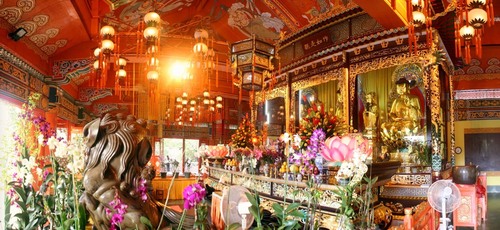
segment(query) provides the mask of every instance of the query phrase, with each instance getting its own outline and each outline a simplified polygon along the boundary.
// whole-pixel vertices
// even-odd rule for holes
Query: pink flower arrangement
[[[249,157],[253,156],[253,150],[249,148],[235,148],[231,153],[231,157],[235,158],[239,161],[241,161],[243,156],[245,157]]]
[[[147,183],[146,179],[142,178],[140,178],[138,187],[137,188],[137,193],[138,193],[140,197],[143,202],[146,202],[148,197],[147,196],[147,187],[146,183]]]
[[[128,206],[124,203],[122,201],[118,194],[119,193],[116,193],[114,199],[109,204],[114,210],[114,212],[108,208],[104,209],[107,215],[112,215],[111,219],[111,223],[110,230],[114,230],[119,229],[120,223],[122,223],[124,219],[124,215],[126,214]]]
[[[326,139],[322,151],[319,153],[328,161],[335,162],[339,162],[350,161],[353,157],[355,151],[359,151],[359,153],[368,156],[372,154],[372,149],[369,144],[368,140],[361,136],[361,134],[349,134],[342,137],[334,136]]]
[[[197,183],[196,184],[192,184],[187,186],[183,191],[184,203],[184,209],[187,210],[192,208],[202,201],[205,196],[206,192],[205,188],[201,185]]]

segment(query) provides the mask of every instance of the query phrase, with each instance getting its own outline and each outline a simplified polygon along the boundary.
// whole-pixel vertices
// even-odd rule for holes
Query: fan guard
[[[238,209],[238,205],[244,202],[249,202],[245,194],[250,191],[246,188],[241,186],[231,186],[223,191],[222,199],[220,208],[222,218],[224,222],[227,226],[232,224],[237,223],[241,224],[242,222],[243,216],[239,213]],[[248,229],[252,225],[254,218],[252,214],[246,214],[245,217]]]
[[[440,212],[442,211],[442,199],[447,197],[445,204],[446,209],[445,212],[448,213],[452,212],[459,207],[460,192],[457,186],[450,180],[438,180],[431,185],[428,190],[427,194],[428,200],[432,208]]]

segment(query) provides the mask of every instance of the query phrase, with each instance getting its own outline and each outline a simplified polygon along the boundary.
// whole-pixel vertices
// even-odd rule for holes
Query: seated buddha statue
[[[420,125],[421,111],[419,98],[417,96],[410,94],[410,83],[406,78],[401,78],[396,83],[397,98],[392,103],[392,105],[388,114],[388,121],[381,124],[381,137],[385,144],[397,148],[401,148],[406,147],[403,140],[405,136],[415,135],[420,132],[421,127]]]

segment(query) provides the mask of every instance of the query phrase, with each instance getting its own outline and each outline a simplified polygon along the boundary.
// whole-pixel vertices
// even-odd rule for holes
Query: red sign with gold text
[[[332,44],[332,40],[331,35],[328,28],[323,30],[317,33],[311,35],[307,37],[302,40],[302,45],[304,52],[304,54],[309,54],[328,47]]]

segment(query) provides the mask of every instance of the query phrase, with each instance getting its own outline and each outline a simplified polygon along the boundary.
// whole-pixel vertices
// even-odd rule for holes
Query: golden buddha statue
[[[400,78],[396,83],[396,89],[398,96],[393,102],[389,113],[388,114],[388,121],[381,124],[381,136],[384,143],[394,148],[403,148],[407,146],[403,137],[419,134],[421,127],[420,123],[421,113],[420,102],[417,96],[410,94],[410,82],[404,78]]]

